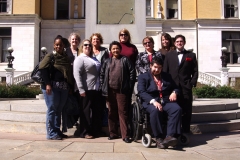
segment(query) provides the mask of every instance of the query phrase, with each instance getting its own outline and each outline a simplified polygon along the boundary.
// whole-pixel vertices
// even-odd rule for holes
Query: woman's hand
[[[86,96],[85,92],[83,93],[81,93],[80,96],[85,97]]]
[[[51,95],[52,89],[51,90],[51,85],[46,85],[46,91],[47,95]]]

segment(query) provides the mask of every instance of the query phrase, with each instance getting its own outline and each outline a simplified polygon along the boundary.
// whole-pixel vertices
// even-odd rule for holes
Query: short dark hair
[[[119,48],[121,52],[122,48],[121,44],[117,41],[112,41],[109,46],[109,50],[110,52],[113,45],[117,45]]]
[[[63,37],[61,35],[57,35],[54,40],[54,44],[57,39],[58,39],[62,41],[63,44]]]
[[[186,44],[186,40],[185,36],[184,36],[180,34],[178,35],[176,35],[174,39],[174,43],[178,38],[182,38],[182,39]]]
[[[153,65],[155,64],[163,66],[161,65],[163,65],[163,61],[162,58],[158,57],[154,57],[151,62],[150,64]]]

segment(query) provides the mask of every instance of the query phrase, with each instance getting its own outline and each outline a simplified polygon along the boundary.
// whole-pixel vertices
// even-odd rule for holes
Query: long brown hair
[[[161,36],[161,41],[162,49],[166,50],[170,51],[168,50],[173,50],[175,48],[174,45],[172,38],[168,33],[163,33]],[[165,47],[164,45],[163,47],[162,41],[162,37],[163,37],[169,41],[169,46]]]

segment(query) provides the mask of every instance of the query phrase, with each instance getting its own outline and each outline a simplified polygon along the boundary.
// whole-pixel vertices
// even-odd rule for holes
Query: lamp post
[[[228,58],[226,54],[227,48],[226,47],[222,47],[221,49],[222,53],[222,56],[220,58],[222,62],[222,67],[227,67],[227,62]]]
[[[41,49],[42,55],[40,60],[42,60],[47,53],[47,48],[46,47],[42,47]]]
[[[222,68],[220,68],[221,74],[221,86],[225,86],[224,85],[228,86],[229,82],[229,73],[228,75],[229,68],[227,68],[227,64],[228,58],[226,54],[227,49],[226,47],[222,47],[221,49],[222,53],[222,56],[220,58],[222,62]]]
[[[11,47],[8,48],[9,56],[7,56],[8,62],[8,68],[13,68],[13,64],[12,63],[14,60],[14,56],[12,56],[12,52],[15,50]]]
[[[14,84],[14,74],[15,68],[14,70],[12,62],[14,61],[15,58],[12,56],[12,52],[15,50],[11,47],[8,48],[9,56],[7,56],[8,64],[6,70],[5,68],[6,72],[6,85],[10,85]]]

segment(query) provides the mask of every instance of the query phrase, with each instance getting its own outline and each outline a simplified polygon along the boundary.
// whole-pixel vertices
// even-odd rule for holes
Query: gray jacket
[[[98,90],[97,81],[98,83],[100,64],[101,66],[100,62],[97,61],[83,53],[81,53],[74,61],[74,68],[73,66],[74,72],[74,77],[80,94],[85,93],[86,90]]]

